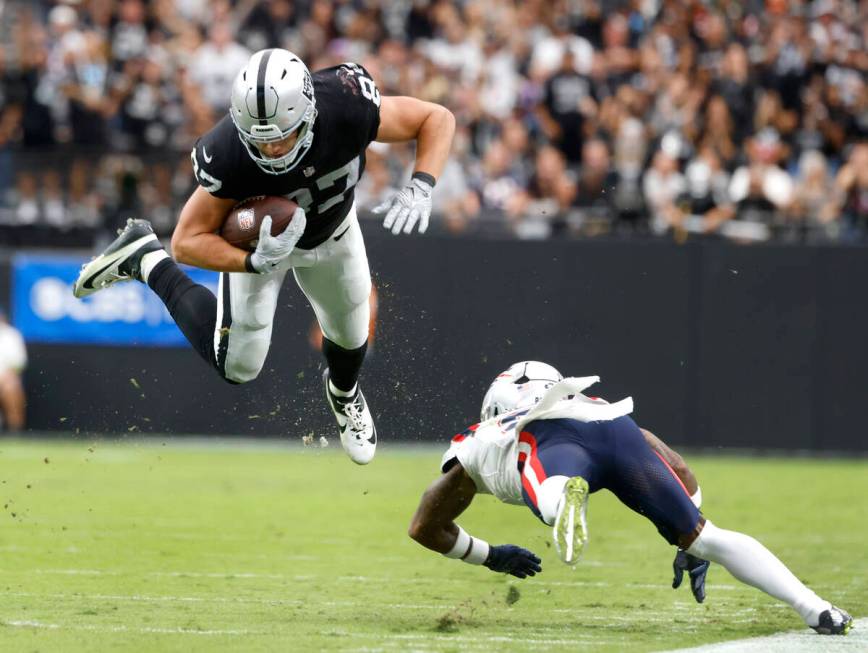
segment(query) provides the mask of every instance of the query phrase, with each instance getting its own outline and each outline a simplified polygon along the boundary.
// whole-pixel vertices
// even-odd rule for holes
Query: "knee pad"
[[[270,344],[270,333],[258,333],[266,330],[260,329],[252,332],[248,331],[240,337],[233,339],[230,331],[229,351],[226,356],[221,374],[225,380],[235,384],[246,383],[256,378],[262,369]]]
[[[357,275],[341,277],[340,282],[343,286],[345,290],[345,295],[347,299],[352,306],[357,307],[369,301],[372,288],[372,283],[369,275]]]
[[[259,300],[257,297],[253,296],[243,303],[243,310],[233,312],[233,328],[239,328],[250,331],[254,331],[266,328],[271,326],[274,316],[273,309],[270,303]]]

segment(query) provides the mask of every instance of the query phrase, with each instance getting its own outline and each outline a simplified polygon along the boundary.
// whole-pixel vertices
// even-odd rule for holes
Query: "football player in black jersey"
[[[158,294],[193,347],[230,383],[243,383],[256,378],[262,368],[271,340],[273,319],[281,286],[289,269],[312,305],[323,332],[323,351],[329,365],[324,375],[327,401],[337,420],[343,446],[353,461],[365,465],[375,456],[376,428],[357,381],[367,345],[371,283],[365,248],[354,205],[354,188],[364,169],[366,147],[374,140],[382,142],[416,141],[415,171],[405,187],[376,210],[386,213],[383,225],[395,234],[427,230],[433,186],[448,157],[454,130],[454,117],[446,108],[410,97],[382,97],[366,69],[352,62],[310,73],[300,58],[285,49],[268,49],[255,53],[233,83],[230,113],[198,140],[190,156],[198,186],[184,206],[171,241],[174,261],[163,248],[146,220],[130,220],[110,246],[84,267],[73,289],[77,298],[86,296],[119,281],[135,279],[146,283]],[[235,248],[216,233],[237,202],[259,194],[289,197],[300,206],[288,227],[278,236],[270,236],[270,218],[264,219],[255,252]],[[190,280],[175,261],[221,272],[218,296]]]

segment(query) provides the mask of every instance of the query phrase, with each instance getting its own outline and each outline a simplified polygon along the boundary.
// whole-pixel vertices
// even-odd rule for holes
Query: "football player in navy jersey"
[[[415,171],[405,187],[374,211],[385,213],[384,226],[396,234],[427,230],[433,186],[448,157],[454,131],[454,116],[444,107],[409,97],[383,97],[365,68],[351,62],[311,73],[298,57],[285,49],[268,49],[255,53],[233,82],[229,114],[198,140],[191,154],[197,187],[182,210],[171,242],[174,259],[162,247],[147,220],[130,220],[113,243],[82,269],[73,293],[81,298],[117,282],[134,279],[147,283],[160,297],[194,348],[230,383],[245,383],[259,375],[269,348],[278,294],[289,269],[312,306],[323,333],[323,352],[329,365],[324,375],[327,401],[337,420],[343,447],[355,463],[366,464],[374,457],[377,437],[372,415],[357,382],[367,346],[371,282],[365,248],[354,205],[354,188],[364,170],[366,147],[374,140],[382,142],[416,141]],[[271,218],[263,219],[256,249],[251,252],[232,246],[216,233],[238,201],[257,195],[278,195],[294,200],[300,207],[286,229],[276,237],[270,234]],[[194,284],[175,262],[221,272],[217,298],[201,285]]]
[[[853,626],[851,615],[818,596],[801,582],[776,556],[753,537],[713,525],[699,510],[698,486],[689,489],[683,480],[693,475],[676,471],[668,460],[679,457],[654,436],[640,428],[629,416],[634,407],[630,397],[615,403],[581,394],[600,378],[563,378],[555,369],[538,361],[517,363],[494,380],[483,402],[480,422],[454,437],[440,464],[442,473],[425,492],[410,525],[409,535],[422,545],[445,556],[523,578],[541,572],[541,559],[530,551],[514,544],[492,545],[466,532],[455,521],[478,493],[491,494],[503,502],[527,507],[550,528],[560,560],[575,565],[588,542],[587,507],[590,493],[606,488],[628,507],[650,520],[669,543],[678,546],[673,587],[677,587],[685,570],[690,573],[694,597],[703,602],[706,561],[718,562],[738,579],[790,605],[818,634],[846,634]]]

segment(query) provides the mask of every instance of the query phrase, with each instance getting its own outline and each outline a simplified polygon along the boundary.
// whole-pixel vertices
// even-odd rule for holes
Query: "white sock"
[[[701,489],[698,485],[696,492],[690,497],[695,506],[699,509],[701,509],[702,501],[702,494]]]
[[[564,492],[564,486],[570,478],[566,476],[556,475],[547,478],[536,490],[537,506],[544,522],[549,526],[553,525],[556,517],[559,502]]]
[[[338,388],[332,383],[330,378],[328,382],[330,392],[335,396],[340,397],[351,397],[355,395],[357,390],[358,384],[355,384],[350,391],[345,391]]]
[[[692,555],[721,564],[725,568],[737,579],[762,591],[788,604],[797,611],[809,626],[817,626],[821,612],[830,608],[830,604],[822,599],[802,583],[781,561],[756,539],[744,534],[715,527],[710,521],[706,522],[700,534],[687,551]]]
[[[143,254],[140,266],[140,275],[144,283],[146,283],[150,274],[156,265],[163,260],[170,257],[164,249],[154,251]]]

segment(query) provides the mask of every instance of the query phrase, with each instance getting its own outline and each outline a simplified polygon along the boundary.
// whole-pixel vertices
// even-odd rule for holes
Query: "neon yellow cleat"
[[[577,563],[588,543],[587,515],[587,507],[589,495],[589,485],[583,477],[575,477],[568,480],[565,486],[563,495],[559,502],[553,529],[553,539],[560,558],[564,563],[573,565]]]

